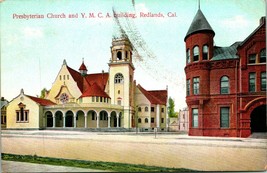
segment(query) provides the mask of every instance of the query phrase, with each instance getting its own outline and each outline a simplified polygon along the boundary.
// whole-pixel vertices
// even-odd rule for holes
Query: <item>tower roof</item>
[[[87,72],[87,69],[84,63],[83,61],[79,69],[80,70],[86,70]]]
[[[214,35],[215,33],[210,25],[204,15],[200,9],[199,8],[194,18],[186,35],[184,39],[185,41],[187,37],[197,32],[201,31],[205,31],[212,32]]]

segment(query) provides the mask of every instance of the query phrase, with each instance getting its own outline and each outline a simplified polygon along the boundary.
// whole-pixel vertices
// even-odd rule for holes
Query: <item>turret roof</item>
[[[79,69],[80,70],[86,70],[87,72],[87,69],[84,63],[83,61]]]
[[[196,14],[194,18],[186,35],[184,39],[185,41],[187,37],[197,32],[202,31],[208,31],[213,33],[214,35],[215,33],[205,17],[201,10],[199,9]]]

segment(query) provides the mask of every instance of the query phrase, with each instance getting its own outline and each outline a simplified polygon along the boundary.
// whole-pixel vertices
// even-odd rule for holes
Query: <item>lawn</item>
[[[120,163],[111,162],[91,161],[78,160],[62,159],[45,157],[41,157],[34,155],[35,156],[29,155],[20,155],[8,154],[2,153],[2,159],[4,160],[11,161],[28,162],[32,163],[45,164],[62,166],[66,166],[84,168],[95,169],[111,171],[120,172],[191,172],[195,170],[193,170],[181,168],[170,168],[151,166],[143,165],[139,165]]]

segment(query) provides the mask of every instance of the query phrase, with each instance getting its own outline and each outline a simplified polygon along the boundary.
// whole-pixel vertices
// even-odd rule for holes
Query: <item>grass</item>
[[[195,170],[193,170],[181,168],[174,168],[158,167],[154,166],[138,165],[122,163],[109,162],[93,161],[73,160],[67,159],[63,159],[44,157],[40,157],[36,155],[20,155],[8,154],[2,153],[2,158],[3,160],[12,161],[27,162],[41,164],[55,165],[62,166],[66,166],[84,168],[95,169],[111,171],[120,172],[191,172]]]

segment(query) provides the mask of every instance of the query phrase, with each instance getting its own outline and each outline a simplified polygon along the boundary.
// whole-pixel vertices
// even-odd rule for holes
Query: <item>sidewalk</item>
[[[21,172],[110,172],[108,171],[98,170],[82,168],[72,167],[60,166],[48,165],[42,164],[38,164],[23,162],[5,161],[2,160],[1,163],[2,173],[6,173]]]

